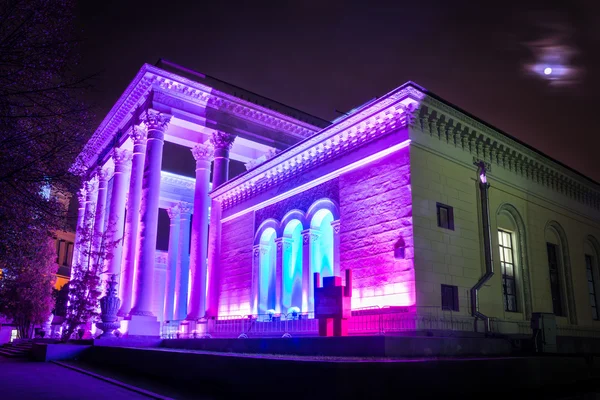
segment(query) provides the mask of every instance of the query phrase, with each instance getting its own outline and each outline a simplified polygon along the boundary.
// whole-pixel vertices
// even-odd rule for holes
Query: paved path
[[[127,399],[131,400],[142,399],[146,400],[150,398],[100,380],[90,376],[50,363],[33,362],[17,359],[4,358],[0,356],[0,399],[5,400],[41,399],[82,400],[102,400],[106,399],[115,400]]]

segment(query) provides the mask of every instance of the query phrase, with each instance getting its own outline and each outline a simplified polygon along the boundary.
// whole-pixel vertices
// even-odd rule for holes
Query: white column
[[[220,297],[220,268],[219,268],[221,248],[221,204],[215,201],[211,201],[211,207],[208,254],[208,270],[207,274],[210,278],[210,282],[208,282],[208,292],[206,302],[206,310],[205,314],[208,316],[217,316],[219,307]],[[232,146],[236,136],[222,132],[215,132],[211,138],[211,142],[214,148],[214,158],[212,188],[215,189],[228,180],[229,152]]]
[[[71,279],[73,279],[73,273],[75,270],[74,266],[79,266],[81,262],[80,251],[80,246],[82,246],[82,238],[84,234],[83,232],[85,228],[85,218],[86,198],[86,194],[85,183],[82,188],[80,188],[77,194],[78,200],[78,212],[75,241],[73,252],[71,274]]]
[[[261,251],[263,247],[263,244],[253,245],[253,258],[252,273],[251,300],[250,309],[251,314],[258,314],[259,297],[260,283],[260,273]]]
[[[333,276],[341,276],[340,269],[340,220],[331,221],[331,225],[333,229]]]
[[[135,286],[135,292],[134,305],[129,314],[133,315],[154,317],[152,311],[152,296],[158,220],[161,172],[164,141],[164,135],[171,117],[149,109],[143,120],[148,129],[147,149],[144,167],[144,177],[142,187],[142,196],[140,210],[139,242],[137,272]]]
[[[108,169],[100,167],[97,171],[98,182],[97,199],[95,210],[92,246],[93,256],[92,264],[96,269],[97,273],[101,274],[105,272],[103,264],[108,253],[112,251],[113,245],[104,234],[104,223],[106,215],[107,189],[109,174]]]
[[[167,270],[165,289],[165,301],[164,306],[163,321],[169,321],[174,319],[174,305],[175,295],[176,273],[177,267],[180,251],[179,252],[180,229],[180,208],[178,204],[175,204],[167,210],[170,220],[169,243],[168,251]]]
[[[133,127],[129,134],[134,144],[132,158],[132,164],[127,202],[127,208],[125,226],[123,264],[121,278],[121,283],[119,289],[122,302],[118,315],[123,317],[128,315],[131,309],[133,296],[133,291],[134,273],[136,265],[136,249],[139,223],[141,196],[147,137],[147,128],[143,125]]]
[[[285,291],[284,282],[284,275],[283,271],[286,261],[289,262],[290,258],[290,254],[292,247],[293,239],[286,237],[276,238],[275,241],[277,252],[276,257],[276,300],[275,311],[278,313],[287,313],[287,309],[289,305],[284,302]]]
[[[85,213],[82,236],[82,242],[80,248],[80,262],[82,267],[86,269],[90,267],[90,258],[92,251],[92,242],[94,226],[94,217],[97,198],[98,180],[94,174],[85,184],[86,194],[86,204]]]
[[[307,229],[302,231],[303,243],[303,256],[302,260],[303,264],[302,281],[303,279],[302,288],[302,312],[314,312],[314,282],[311,265],[315,245],[319,237],[318,230],[312,229]]]
[[[190,203],[180,202],[180,221],[179,244],[179,255],[177,269],[176,280],[175,313],[174,318],[178,320],[182,320],[186,318],[187,314],[188,297],[190,256],[190,217],[192,210],[192,206]]]
[[[112,156],[115,167],[109,210],[109,216],[107,228],[108,233],[112,233],[110,240],[114,246],[112,250],[112,256],[109,260],[108,271],[108,280],[114,273],[117,277],[117,281],[121,282],[121,268],[125,214],[125,205],[130,172],[132,155],[129,150],[116,148],[113,152]]]
[[[192,273],[192,282],[190,302],[189,307],[188,320],[195,320],[204,315],[205,311],[206,277],[207,271],[206,267],[208,240],[209,186],[211,161],[213,157],[213,147],[209,144],[199,144],[192,148],[192,153],[196,161],[196,175],[192,224],[191,243],[190,265]]]

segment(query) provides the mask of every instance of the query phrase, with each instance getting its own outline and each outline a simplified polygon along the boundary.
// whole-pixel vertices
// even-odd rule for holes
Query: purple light
[[[487,179],[485,173],[481,173],[480,176],[480,181],[483,183],[487,183]]]

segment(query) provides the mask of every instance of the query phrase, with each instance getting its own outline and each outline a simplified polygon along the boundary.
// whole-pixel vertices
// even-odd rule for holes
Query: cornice
[[[211,197],[221,202],[223,209],[227,209],[244,200],[303,173],[309,169],[329,161],[345,153],[401,127],[414,123],[413,112],[416,108],[414,104],[424,97],[424,93],[410,84],[406,84],[381,98],[377,101],[351,115],[311,137],[259,165],[233,180],[221,186],[211,193]]]
[[[179,175],[164,171],[161,171],[161,187],[165,187],[167,185],[172,187],[181,188],[194,191],[195,186],[195,178],[187,177]]]
[[[600,188],[557,163],[507,136],[464,114],[441,101],[427,95],[421,103],[417,115],[419,130],[449,145],[470,153],[474,159],[478,159],[544,186],[595,209],[600,211]]]
[[[71,168],[71,172],[80,175],[85,173],[97,160],[98,156],[118,131],[127,124],[137,108],[144,104],[153,90],[162,92],[176,98],[196,104],[201,104],[218,110],[235,114],[238,118],[257,123],[302,139],[311,136],[320,130],[320,128],[280,113],[214,89],[210,87],[148,64],[144,64],[84,147]]]

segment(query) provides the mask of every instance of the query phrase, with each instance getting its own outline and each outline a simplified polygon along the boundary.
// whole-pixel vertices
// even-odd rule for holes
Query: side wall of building
[[[222,236],[220,264],[221,272],[220,287],[221,293],[219,299],[219,315],[246,315],[251,313],[250,301],[252,282],[252,259],[254,228],[254,213],[247,213],[233,220],[223,223],[221,232]]]
[[[412,212],[410,158],[409,148],[407,147],[381,159],[363,166],[340,177],[340,254],[341,270],[353,269],[353,294],[352,309],[376,306],[410,306],[414,304],[414,286]]]
[[[563,326],[571,324],[600,328],[600,322],[592,320],[585,260],[587,237],[600,238],[600,220],[597,211],[510,170],[493,165],[488,173],[491,232],[492,230],[494,276],[480,290],[480,310],[486,315],[504,321],[528,321],[532,312],[553,312],[548,256],[546,242],[554,240],[547,233],[554,227],[563,231],[566,245],[561,248],[562,271],[559,279],[567,316],[557,318],[557,322]],[[469,290],[485,272],[477,172],[470,154],[433,136],[416,130],[412,132],[411,161],[417,302],[419,306],[441,306],[441,285],[458,286],[459,314],[470,315]],[[506,311],[503,299],[503,284],[499,245],[498,229],[503,229],[512,234],[515,256],[517,312]],[[453,207],[454,215],[454,230],[439,228],[437,221],[437,202]],[[598,294],[598,270],[595,264],[596,290]]]

